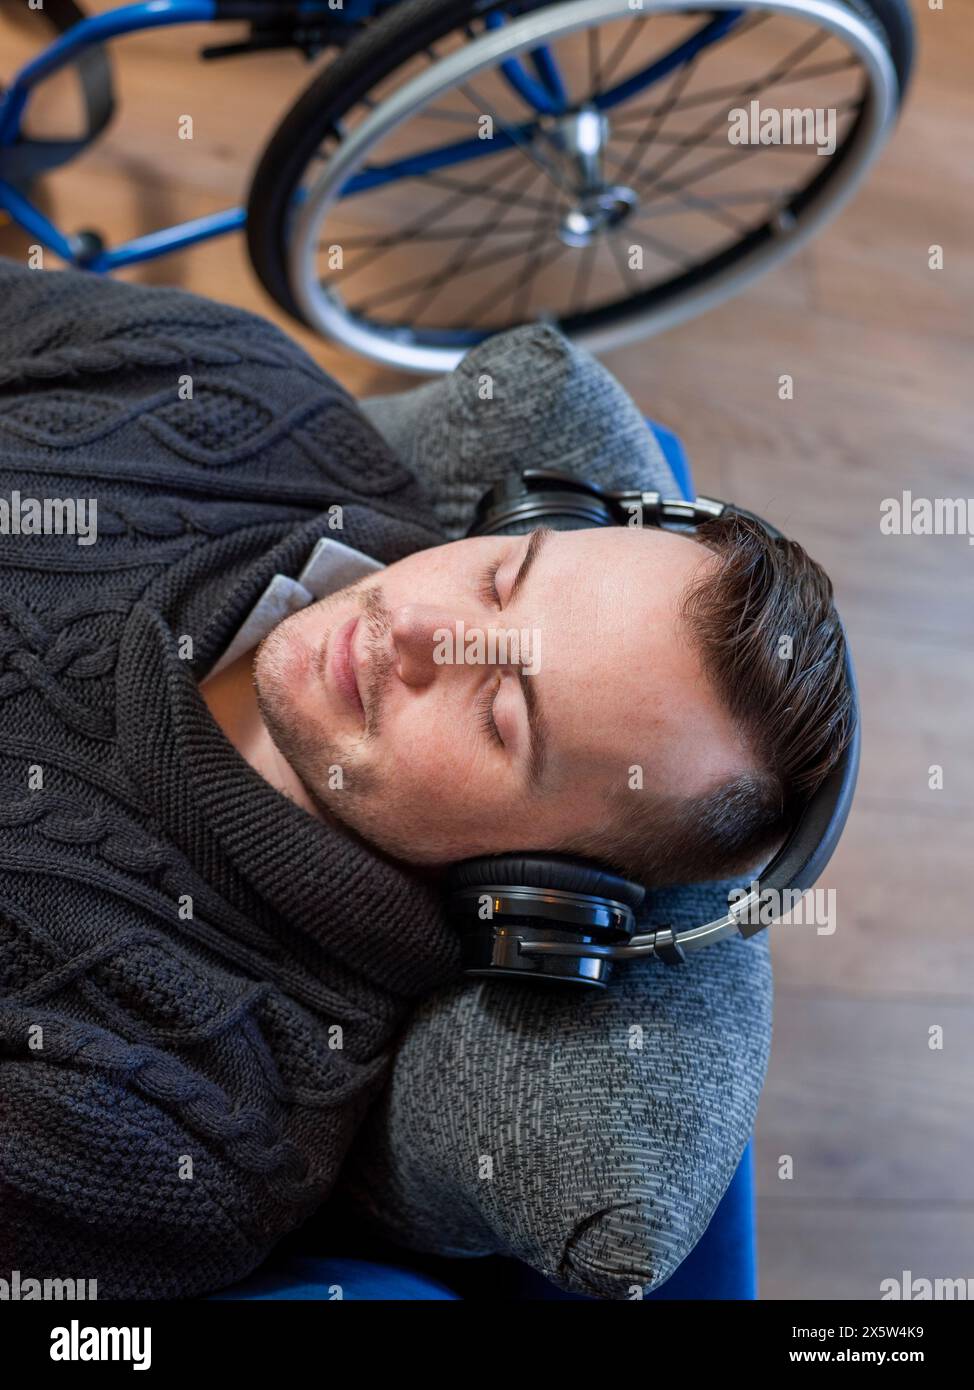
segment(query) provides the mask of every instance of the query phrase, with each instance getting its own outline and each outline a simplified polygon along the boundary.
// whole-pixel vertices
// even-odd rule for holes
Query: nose
[[[404,683],[417,686],[428,684],[437,676],[464,665],[465,636],[472,632],[489,633],[490,626],[477,621],[473,613],[436,605],[406,604],[393,609],[391,615],[391,639],[397,662],[397,673]],[[502,665],[503,646],[486,641],[482,643],[477,663],[482,671],[484,665]]]

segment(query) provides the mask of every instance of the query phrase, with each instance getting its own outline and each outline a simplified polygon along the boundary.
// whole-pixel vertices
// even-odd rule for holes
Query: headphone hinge
[[[672,927],[663,927],[654,934],[654,953],[666,966],[673,966],[686,964],[687,957],[684,949],[679,943],[678,934],[673,931]]]

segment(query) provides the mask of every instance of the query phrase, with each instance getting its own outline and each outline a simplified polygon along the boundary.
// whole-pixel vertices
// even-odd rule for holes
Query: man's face
[[[285,619],[259,646],[254,671],[260,710],[271,736],[320,810],[339,819],[388,853],[417,865],[439,865],[482,853],[552,848],[601,824],[607,795],[632,787],[632,794],[696,795],[750,767],[746,751],[706,680],[679,618],[680,597],[699,566],[714,563],[708,551],[686,537],[653,529],[607,528],[562,532],[539,529],[530,536],[471,538],[417,552]]]

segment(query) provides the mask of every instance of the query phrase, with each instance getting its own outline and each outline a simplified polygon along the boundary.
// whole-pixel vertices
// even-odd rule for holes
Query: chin
[[[276,744],[278,733],[294,723],[296,712],[296,694],[307,671],[310,655],[306,646],[299,638],[284,632],[286,622],[279,625],[258,647],[253,666],[253,679],[258,704],[263,720]]]
[[[278,624],[258,646],[253,668],[254,680],[258,695],[271,700],[276,704],[283,698],[295,692],[307,677],[311,661],[311,651],[289,617]]]

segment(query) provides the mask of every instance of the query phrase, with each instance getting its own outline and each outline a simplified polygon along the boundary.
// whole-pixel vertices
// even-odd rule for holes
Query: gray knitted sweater
[[[386,1076],[396,1029],[410,1003],[458,975],[458,952],[429,884],[358,840],[308,817],[243,763],[211,719],[196,686],[275,572],[297,573],[334,502],[344,506],[342,540],[387,563],[445,538],[419,485],[338,385],[264,320],[175,291],[116,284],[82,272],[33,273],[0,260],[0,499],[96,498],[98,542],[82,547],[72,535],[0,534],[0,1275],[97,1278],[99,1297],[189,1297],[241,1279],[328,1194],[363,1114]]]

